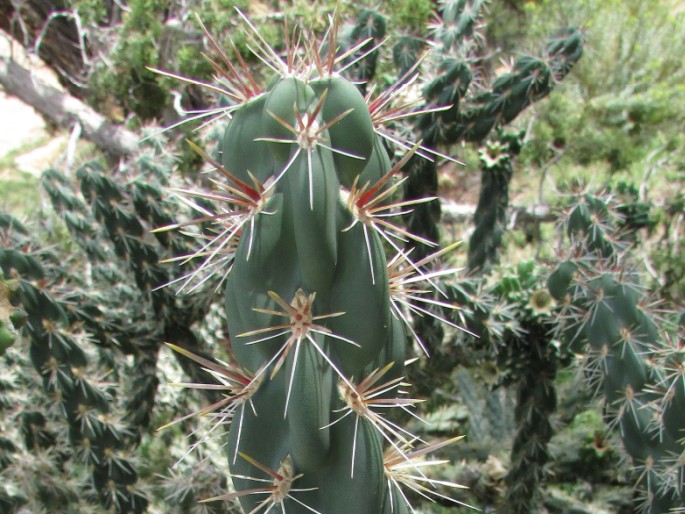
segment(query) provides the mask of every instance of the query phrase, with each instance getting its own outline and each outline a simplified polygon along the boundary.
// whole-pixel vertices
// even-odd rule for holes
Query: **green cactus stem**
[[[482,272],[498,262],[499,249],[501,245],[502,237],[507,227],[507,213],[509,205],[509,184],[513,174],[513,160],[520,151],[524,133],[512,134],[500,133],[495,140],[491,140],[486,146],[479,151],[481,166],[481,186],[479,198],[474,220],[476,227],[469,241],[468,267],[471,272],[477,271]]]
[[[0,268],[4,274],[17,281],[16,300],[26,313],[25,334],[30,341],[29,357],[42,382],[43,388],[57,410],[62,413],[68,425],[68,439],[73,453],[90,467],[92,487],[103,507],[118,513],[141,513],[147,511],[148,499],[139,487],[137,471],[126,454],[130,441],[127,433],[109,419],[113,415],[112,399],[107,389],[93,373],[83,342],[85,338],[70,311],[70,302],[65,299],[62,291],[69,290],[70,281],[63,271],[51,269],[60,260],[46,252],[35,252],[28,241],[19,239],[13,246],[0,248]],[[33,419],[25,419],[28,438],[44,433],[41,427],[46,425],[43,413],[23,413]],[[43,444],[37,441],[27,441],[29,448],[32,443]]]
[[[394,201],[399,170],[420,146],[404,143],[411,150],[393,167],[381,140],[388,135],[381,125],[392,116],[393,95],[381,94],[370,105],[354,84],[341,76],[338,68],[369,65],[384,26],[372,12],[362,14],[361,32],[352,35],[362,56],[348,50],[338,55],[335,30],[320,44],[311,33],[289,38],[285,60],[263,45],[253,45],[259,57],[276,74],[257,95],[226,91],[231,98],[242,98],[229,109],[231,117],[223,139],[222,163],[213,162],[222,176],[226,215],[212,218],[225,226],[223,245],[231,248],[230,270],[216,270],[225,277],[225,306],[234,362],[220,364],[184,350],[180,353],[210,369],[227,383],[225,400],[214,406],[222,419],[232,418],[228,432],[228,463],[236,490],[205,501],[238,499],[246,513],[269,508],[291,513],[308,512],[376,514],[384,511],[407,512],[407,498],[396,488],[417,482],[409,472],[399,479],[400,460],[418,476],[422,474],[412,460],[443,446],[424,445],[386,414],[388,407],[409,411],[418,401],[402,395],[409,309],[417,308],[403,284],[431,282],[403,250],[403,239],[415,237],[395,221],[395,211],[413,205]],[[250,40],[264,41],[245,16]],[[395,452],[389,461],[384,458],[384,451]],[[387,250],[397,252],[389,259]]]
[[[565,228],[573,244],[568,258],[561,263],[548,279],[549,290],[561,303],[558,333],[563,342],[576,352],[588,352],[586,375],[590,385],[606,399],[606,415],[609,426],[618,428],[626,451],[632,459],[638,474],[637,480],[640,490],[640,506],[645,512],[664,513],[684,503],[683,480],[685,469],[683,442],[685,391],[682,369],[683,361],[682,328],[657,315],[650,307],[648,298],[639,283],[639,277],[631,265],[616,207],[606,197],[579,191],[565,218]]]

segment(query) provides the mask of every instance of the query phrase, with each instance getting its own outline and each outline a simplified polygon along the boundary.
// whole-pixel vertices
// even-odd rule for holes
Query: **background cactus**
[[[549,291],[562,304],[556,331],[572,351],[583,351],[586,345],[588,354],[584,376],[597,393],[605,399],[605,413],[609,426],[618,428],[626,451],[633,460],[641,491],[641,508],[646,512],[666,512],[683,504],[684,449],[683,444],[685,387],[683,372],[682,321],[670,314],[662,315],[650,305],[650,301],[630,263],[629,241],[631,225],[625,225],[616,204],[609,198],[592,194],[579,188],[567,212],[563,226],[572,243],[567,258],[562,260],[548,280]]]
[[[26,332],[30,340],[29,354],[30,360],[41,378],[42,386],[50,402],[48,414],[38,411],[21,413],[21,421],[27,447],[51,448],[55,451],[67,451],[91,469],[89,487],[105,508],[120,512],[145,512],[148,500],[138,488],[138,475],[126,452],[132,441],[125,428],[109,418],[113,411],[112,393],[98,377],[105,374],[101,366],[92,366],[83,342],[89,336],[78,325],[78,303],[71,291],[69,275],[55,265],[59,262],[53,253],[32,251],[27,235],[17,231],[14,222],[1,230],[5,245],[0,252],[0,265],[4,273],[18,281],[16,300],[26,312]],[[39,496],[30,501],[44,501],[47,508],[56,509],[69,503],[69,495],[62,497],[58,495]],[[49,428],[49,419],[59,413],[66,419],[68,434],[56,435]],[[60,440],[69,444],[69,449],[58,450],[53,446]],[[100,340],[107,348],[109,342]],[[61,491],[69,491],[68,485]]]
[[[461,322],[469,330],[449,339],[447,346],[460,357],[456,364],[467,367],[482,375],[486,373],[483,368],[491,370],[487,382],[491,388],[512,388],[516,395],[514,417],[515,424],[508,471],[504,479],[506,490],[499,509],[503,512],[530,512],[541,499],[539,495],[546,465],[550,458],[549,442],[555,432],[552,425],[552,417],[557,408],[556,376],[558,368],[569,365],[572,354],[559,347],[550,331],[552,299],[544,287],[545,267],[536,265],[533,261],[523,261],[515,267],[493,267],[489,284],[474,278],[444,285],[450,300],[460,305]],[[505,439],[505,434],[500,434],[500,440]]]
[[[184,210],[166,200],[163,188],[174,161],[155,138],[133,160],[113,175],[98,161],[87,162],[75,172],[81,195],[74,180],[53,169],[44,172],[42,185],[71,238],[64,241],[64,232],[55,237],[54,220],[45,237],[62,239],[48,252],[32,241],[34,234],[8,216],[2,218],[3,248],[0,252],[1,267],[18,285],[13,299],[28,315],[23,332],[30,338],[30,354],[37,372],[44,378],[49,416],[30,408],[16,415],[30,433],[44,431],[46,436],[29,435],[26,444],[30,449],[36,440],[57,441],[45,447],[47,462],[51,455],[60,455],[63,481],[70,494],[63,493],[59,506],[78,496],[79,487],[92,491],[82,497],[81,511],[90,508],[85,504],[95,501],[116,512],[146,512],[151,490],[143,492],[136,480],[148,463],[136,463],[129,455],[151,430],[159,382],[158,353],[163,340],[202,354],[196,329],[205,324],[213,298],[195,284],[194,294],[177,297],[169,284],[179,270],[188,272],[182,283],[192,278],[212,291],[216,284],[202,279],[202,270],[196,270],[192,257],[197,250],[194,237],[174,232],[149,233],[152,227],[167,225]],[[210,478],[212,466],[200,465],[195,472],[206,480],[183,488],[185,501],[193,503],[224,483]],[[212,377],[193,362],[178,355],[181,366],[194,381],[212,381]],[[53,500],[40,494],[28,495],[35,510],[56,508]],[[87,481],[73,464],[83,458],[93,475]],[[180,255],[186,263],[173,268],[160,261]],[[115,383],[126,383],[119,392],[96,378],[106,376]],[[62,424],[66,420],[65,434],[50,435],[49,426]],[[203,512],[226,512],[224,505],[205,506]],[[215,402],[217,393],[207,390],[205,397]],[[9,469],[19,476],[16,466],[24,460],[20,459]],[[15,502],[16,509],[28,500],[22,497]],[[68,446],[57,454],[54,445]],[[210,202],[204,201],[204,209],[211,209]]]
[[[515,386],[517,397],[515,416],[517,426],[511,453],[511,463],[505,479],[507,488],[501,510],[505,512],[529,512],[538,498],[540,483],[543,479],[546,465],[551,457],[548,444],[555,432],[551,421],[557,407],[557,395],[555,381],[557,369],[570,362],[570,354],[563,351],[550,335],[549,326],[552,300],[548,292],[541,288],[540,275],[545,272],[529,261],[518,264],[516,271],[500,278],[496,288],[498,293],[510,305],[516,306],[520,331],[501,341],[497,352],[503,383]]]
[[[446,1],[434,29],[437,41],[442,43],[442,50],[435,58],[440,74],[426,86],[423,93],[427,105],[434,107],[449,107],[425,115],[418,119],[417,127],[425,146],[432,148],[444,148],[462,141],[481,144],[494,129],[510,123],[528,106],[549,94],[556,83],[564,79],[582,54],[582,36],[578,30],[571,27],[562,29],[550,39],[541,58],[522,54],[516,59],[510,71],[496,77],[489,88],[485,86],[486,74],[483,69],[482,57],[478,55],[480,41],[477,19],[486,2]],[[404,169],[408,176],[405,197],[409,199],[437,195],[437,162],[414,160]],[[439,218],[439,203],[434,202],[419,206],[408,216],[407,225],[413,232],[432,241],[437,241],[437,225]],[[429,250],[418,246],[418,256]],[[486,179],[480,189],[488,187]]]
[[[74,183],[53,169],[43,175],[43,184],[55,209],[61,216],[74,239],[94,265],[91,273],[115,286],[120,297],[142,306],[137,309],[125,308],[124,312],[132,311],[137,316],[131,328],[122,320],[109,322],[114,324],[105,328],[100,321],[103,314],[97,310],[82,309],[81,315],[91,330],[106,340],[114,335],[116,344],[127,354],[133,354],[137,363],[135,383],[140,389],[130,405],[138,405],[140,417],[152,408],[158,383],[155,370],[158,349],[164,340],[198,352],[200,344],[195,334],[189,329],[195,322],[204,318],[210,305],[211,298],[200,293],[177,298],[172,289],[163,287],[175,278],[171,268],[161,262],[164,258],[192,256],[191,237],[179,233],[161,232],[150,235],[151,228],[168,226],[172,220],[170,212],[179,210],[162,197],[172,160],[154,140],[138,156],[116,181],[98,161],[87,162],[75,171],[81,195],[74,193]],[[189,375],[200,380],[208,376],[184,358],[179,361]],[[192,266],[182,265],[179,270],[191,272]],[[126,286],[133,278],[136,288]],[[147,428],[149,422],[141,419],[142,427]]]
[[[506,230],[509,201],[509,186],[513,173],[513,160],[521,149],[524,133],[514,134],[499,133],[497,138],[493,138],[479,153],[482,172],[482,180],[478,204],[474,219],[476,227],[470,238],[468,256],[468,268],[472,271],[486,271],[489,266],[497,263],[503,234]]]

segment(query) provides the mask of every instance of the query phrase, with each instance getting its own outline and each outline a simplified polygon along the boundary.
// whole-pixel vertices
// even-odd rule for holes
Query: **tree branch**
[[[510,228],[529,224],[554,222],[558,219],[547,205],[535,205],[528,207],[516,207],[510,206],[508,216]],[[441,209],[442,213],[441,220],[442,223],[464,223],[469,222],[473,219],[476,209],[476,205],[458,204],[449,200],[441,199]]]
[[[68,130],[72,129],[75,123],[81,124],[84,136],[91,141],[103,151],[113,157],[124,157],[134,153],[138,145],[138,136],[122,127],[109,123],[105,118],[90,107],[69,94],[63,93],[34,76],[31,72],[13,61],[0,57],[0,82],[7,93],[17,97],[34,108],[50,121]]]
[[[87,62],[88,58],[83,33],[80,27],[76,8],[70,9],[68,1],[63,0],[0,0],[0,28],[13,37],[28,50],[34,53],[56,72],[62,85],[73,95],[80,97],[84,94],[83,85],[86,81],[88,69]]]

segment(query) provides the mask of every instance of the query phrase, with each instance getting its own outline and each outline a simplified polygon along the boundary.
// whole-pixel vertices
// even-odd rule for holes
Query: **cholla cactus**
[[[550,38],[540,56],[520,55],[512,64],[509,71],[498,76],[490,83],[483,74],[481,60],[474,52],[482,42],[479,27],[482,22],[482,11],[488,3],[480,0],[449,0],[441,3],[442,10],[433,27],[434,39],[441,52],[434,52],[434,69],[438,70],[437,76],[424,87],[423,94],[427,105],[435,110],[419,118],[417,128],[425,145],[431,148],[447,147],[461,141],[480,144],[487,139],[493,130],[509,124],[524,110],[550,93],[555,85],[564,79],[582,55],[583,39],[579,30],[572,27],[564,28]],[[405,169],[408,176],[405,198],[410,199],[437,195],[437,163],[413,158]],[[408,217],[407,226],[413,232],[431,241],[437,241],[440,208],[437,201],[419,206]],[[415,252],[418,257],[431,251],[419,244]]]
[[[478,363],[491,362],[494,371],[488,382],[495,387],[504,386],[516,389],[516,406],[514,412],[516,430],[511,451],[510,464],[505,480],[507,488],[498,512],[511,513],[530,512],[538,498],[545,473],[544,468],[550,457],[548,444],[554,433],[551,417],[556,409],[557,398],[554,381],[558,367],[568,364],[570,353],[558,345],[549,329],[553,308],[553,299],[544,287],[545,268],[532,261],[522,261],[515,267],[494,267],[489,282],[473,280],[447,286],[448,294],[462,305],[460,315],[464,316],[464,324],[474,335],[462,335],[467,351],[475,354],[471,360]]]
[[[630,262],[624,234],[618,231],[620,216],[611,199],[581,191],[565,217],[566,230],[573,243],[569,257],[561,262],[548,281],[549,290],[562,304],[558,328],[559,336],[575,351],[588,353],[584,376],[606,400],[606,411],[609,425],[619,428],[625,449],[633,461],[641,491],[641,508],[646,512],[662,513],[682,504],[685,499],[685,450],[683,434],[685,427],[685,383],[682,326],[668,321],[673,314],[656,312],[639,283],[639,276]]]
[[[353,63],[351,70],[355,81],[359,81],[358,86],[362,93],[366,93],[367,84],[374,76],[376,71],[379,51],[379,47],[382,43],[386,32],[386,22],[384,17],[375,11],[367,9],[361,12],[358,17],[358,22],[352,30],[350,34],[350,46],[358,48],[355,54],[351,59]]]
[[[145,512],[149,500],[141,490],[135,465],[129,454],[131,439],[128,429],[119,420],[111,391],[102,378],[106,373],[92,363],[92,346],[87,344],[89,336],[83,329],[78,315],[79,307],[74,307],[72,293],[78,286],[78,278],[70,277],[69,270],[59,267],[60,260],[51,252],[37,249],[26,231],[18,231],[15,222],[0,227],[0,240],[4,241],[0,253],[0,271],[17,282],[16,300],[26,313],[25,333],[29,341],[28,352],[47,397],[45,410],[23,411],[21,417],[26,444],[29,449],[48,450],[41,458],[77,461],[85,466],[89,474],[88,487],[103,507],[116,512]],[[70,483],[57,487],[57,494],[31,499],[42,503],[48,508],[64,508],[79,486]],[[50,418],[60,418],[67,423],[61,434],[52,433],[47,424]],[[40,473],[33,474],[28,469],[26,479],[37,482],[22,490],[41,490]],[[57,498],[57,505],[52,503]]]
[[[516,134],[499,133],[497,138],[488,143],[479,153],[482,173],[482,180],[479,200],[474,219],[476,226],[469,243],[468,266],[471,271],[484,271],[499,260],[499,249],[503,235],[506,229],[509,200],[509,186],[513,173],[513,160],[521,149],[524,132]]]
[[[551,92],[555,84],[563,80],[582,55],[583,39],[579,30],[571,27],[563,29],[550,38],[540,57],[520,54],[508,72],[496,77],[489,86],[482,70],[482,60],[477,51],[482,42],[479,29],[482,24],[482,13],[488,2],[477,0],[447,0],[441,3],[441,12],[432,28],[436,45],[441,51],[435,52],[433,69],[439,70],[437,76],[424,87],[425,112],[418,120],[416,128],[427,148],[438,149],[456,144],[460,141],[480,144],[488,138],[492,131],[512,122],[522,111]],[[511,161],[504,159],[500,168],[484,161],[477,225],[469,251],[469,268],[483,270],[495,260],[506,220],[508,201],[508,185],[513,169]],[[438,159],[426,160],[415,157],[405,167],[406,178],[405,201],[438,195]],[[411,232],[432,243],[439,242],[440,202],[435,200],[418,206],[406,217],[406,226]],[[428,347],[439,347],[443,334],[439,326],[426,319],[418,319],[417,332],[424,334]],[[430,245],[411,240],[407,245],[417,259],[434,252]],[[520,144],[514,136],[500,141],[512,157],[519,152]]]
[[[213,297],[201,291],[177,297],[171,287],[161,287],[172,281],[172,272],[180,269],[197,278],[199,272],[188,267],[166,265],[161,261],[174,255],[186,260],[194,254],[195,238],[169,231],[151,232],[152,227],[169,225],[184,209],[166,199],[163,188],[174,160],[153,140],[147,142],[133,160],[123,164],[114,176],[97,161],[85,163],[75,171],[80,186],[56,170],[45,171],[41,183],[72,237],[67,258],[57,250],[44,252],[34,235],[10,218],[0,217],[0,237],[4,243],[0,255],[0,269],[13,276],[17,287],[16,299],[29,316],[24,332],[34,366],[45,379],[50,415],[48,422],[34,405],[20,416],[33,440],[47,439],[46,423],[56,423],[66,435],[59,439],[65,448],[44,450],[61,456],[66,491],[82,489],[87,474],[90,494],[83,496],[84,501],[118,512],[145,512],[152,483],[140,483],[131,453],[151,426],[159,381],[157,365],[158,349],[165,340],[200,354],[200,342],[191,325],[204,319]],[[193,381],[206,380],[212,377],[180,355],[178,360]],[[30,480],[33,461],[21,458],[10,470]],[[35,495],[34,510],[40,512],[43,495]],[[185,492],[184,501],[197,502],[194,491]],[[214,506],[197,512],[223,512]],[[212,402],[218,397],[214,391],[205,391]],[[67,503],[78,494],[61,494]],[[74,501],[72,507],[80,512],[86,509]],[[41,481],[42,473],[36,472],[32,480]],[[29,497],[33,486],[21,488]],[[106,376],[109,383],[101,383],[97,378]],[[84,460],[90,467],[84,468],[78,459]]]
[[[554,433],[551,418],[557,407],[557,396],[554,382],[558,367],[568,363],[570,354],[559,347],[549,329],[553,304],[552,298],[544,288],[542,276],[546,270],[530,260],[518,263],[516,270],[502,270],[494,289],[500,298],[515,309],[519,330],[509,330],[503,340],[498,341],[496,352],[501,383],[515,385],[517,394],[517,404],[514,412],[517,428],[512,447],[510,468],[505,478],[507,488],[500,511],[504,513],[529,513],[539,491],[539,485],[543,480],[545,466],[550,457],[548,444]]]
[[[262,88],[245,68],[228,63],[221,89],[235,102],[223,141],[222,163],[212,162],[223,176],[211,198],[225,200],[225,211],[212,217],[222,233],[208,244],[208,258],[232,263],[226,279],[226,311],[235,363],[218,364],[188,352],[181,352],[209,369],[223,385],[225,399],[213,406],[215,420],[231,420],[228,438],[228,460],[236,491],[206,501],[239,498],[246,512],[276,509],[289,513],[303,512],[377,514],[409,511],[405,487],[427,496],[437,493],[418,462],[441,445],[426,445],[384,414],[389,407],[408,411],[417,401],[405,396],[403,378],[411,293],[414,284],[431,281],[402,249],[404,241],[414,237],[393,221],[393,215],[415,202],[393,202],[399,184],[394,177],[419,144],[393,167],[382,143],[384,112],[392,102],[392,94],[381,94],[370,103],[337,69],[358,47],[338,55],[335,26],[321,45],[309,34],[297,34],[287,40],[285,59],[272,50],[245,17],[251,47],[274,75]],[[224,275],[211,261],[205,266]]]

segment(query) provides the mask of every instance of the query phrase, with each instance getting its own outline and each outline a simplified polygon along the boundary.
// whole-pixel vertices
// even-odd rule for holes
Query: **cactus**
[[[11,514],[22,512],[77,512],[86,514],[102,512],[103,507],[98,500],[91,481],[91,471],[80,463],[72,465],[77,456],[82,455],[82,449],[75,454],[71,453],[70,428],[64,420],[60,407],[43,389],[40,378],[30,363],[29,346],[21,339],[4,355],[0,377],[2,435],[0,439],[0,474],[2,478],[0,489],[0,512]]]
[[[223,383],[224,400],[212,406],[215,419],[232,420],[228,431],[228,463],[236,490],[204,501],[239,499],[245,512],[276,509],[286,512],[316,512],[403,513],[411,509],[402,486],[427,495],[438,494],[415,462],[447,443],[424,444],[385,414],[388,406],[407,411],[418,402],[402,395],[407,335],[407,310],[413,302],[404,285],[430,280],[401,248],[402,239],[414,237],[392,221],[393,208],[407,206],[392,200],[399,186],[394,178],[418,145],[393,167],[382,143],[383,110],[393,99],[385,95],[369,105],[354,84],[340,76],[337,69],[355,49],[336,55],[336,33],[331,29],[328,40],[319,44],[311,34],[296,33],[288,41],[285,60],[272,51],[244,15],[252,47],[275,75],[262,89],[247,71],[227,63],[227,96],[235,100],[223,140],[221,163],[210,160],[223,178],[216,183],[225,203],[225,213],[212,218],[225,226],[224,238],[212,242],[230,253],[230,271],[220,270],[208,259],[206,266],[225,276],[225,305],[234,362],[217,363],[176,347],[172,348],[210,370]],[[363,39],[357,49],[365,48],[369,40]],[[391,260],[386,251],[397,253]]]
[[[509,185],[513,172],[512,160],[520,152],[524,133],[514,134],[506,134],[500,132],[495,140],[489,142],[484,149],[479,150],[482,173],[482,181],[478,204],[474,219],[476,227],[470,239],[468,257],[468,268],[472,271],[486,271],[489,266],[497,263],[502,236],[506,229],[508,203],[509,205]]]
[[[477,362],[489,361],[496,372],[491,381],[492,387],[510,387],[516,391],[517,398],[514,412],[516,431],[512,445],[509,470],[505,478],[506,491],[498,512],[530,512],[536,501],[544,474],[544,467],[549,458],[548,444],[554,432],[550,419],[556,408],[555,376],[558,368],[570,362],[571,353],[557,344],[550,331],[550,326],[553,303],[550,295],[544,288],[545,268],[530,261],[522,261],[515,267],[493,267],[488,284],[473,277],[461,284],[446,284],[446,290],[451,300],[463,305],[460,314],[465,317],[464,324],[471,334],[463,333],[458,342],[476,355],[470,360]]]
[[[34,251],[27,235],[12,230],[13,222],[8,229],[0,229],[5,243],[0,251],[0,267],[5,275],[17,281],[16,300],[26,313],[25,332],[30,340],[29,357],[38,373],[53,410],[62,413],[68,425],[68,439],[74,457],[87,464],[91,474],[90,485],[104,507],[119,512],[144,512],[149,501],[139,488],[137,471],[127,454],[130,439],[125,429],[114,422],[111,392],[97,378],[103,373],[93,367],[84,343],[88,336],[80,330],[71,309],[72,302],[67,298],[75,283],[67,274],[55,267],[59,261],[53,253]],[[41,411],[22,413],[23,426],[28,447],[37,446],[42,447],[53,446],[55,438],[47,429],[47,418]],[[60,506],[68,499],[59,499]]]
[[[152,408],[158,383],[155,370],[158,350],[162,342],[167,341],[200,353],[201,343],[189,327],[206,316],[212,301],[212,295],[207,293],[220,284],[203,275],[204,270],[194,266],[193,257],[204,252],[205,248],[196,249],[195,237],[167,229],[179,226],[173,217],[181,214],[190,217],[188,212],[166,198],[165,187],[170,187],[169,176],[174,160],[157,136],[148,135],[148,139],[133,160],[125,165],[117,176],[113,176],[97,161],[85,162],[75,173],[80,194],[74,192],[75,184],[55,170],[46,170],[41,182],[51,199],[54,210],[59,213],[74,240],[93,264],[93,273],[120,289],[120,295],[129,298],[137,297],[138,307],[130,310],[136,314],[136,323],[130,327],[118,322],[104,330],[99,319],[101,313],[80,311],[88,328],[104,338],[111,337],[106,332],[115,332],[117,343],[126,354],[135,354],[138,365],[134,381],[140,388],[136,396],[143,401],[139,417]],[[178,362],[193,380],[207,380],[207,373],[180,357]],[[184,274],[178,287],[162,287],[173,282],[180,268]],[[182,261],[180,265],[170,266],[166,262],[169,258]],[[207,391],[206,396],[213,401],[217,400],[214,393]],[[205,201],[205,212],[211,211],[212,205]],[[177,296],[176,292],[186,290],[188,294]],[[137,404],[133,397],[131,406]],[[147,421],[140,426],[147,428]]]
[[[60,405],[68,400],[64,417],[75,449],[64,454],[68,462],[83,454],[78,423],[69,409],[75,394],[69,380],[80,382],[83,373],[86,391],[96,390],[91,396],[102,401],[93,406],[93,413],[107,419],[103,429],[89,439],[94,449],[92,458],[101,463],[94,466],[90,483],[101,495],[86,494],[84,500],[101,504],[118,512],[144,512],[148,501],[131,482],[137,475],[131,460],[121,460],[122,471],[108,471],[108,461],[99,455],[116,435],[112,460],[136,447],[150,429],[159,382],[157,364],[158,350],[164,340],[202,354],[199,338],[191,326],[202,323],[213,301],[212,289],[219,283],[201,279],[203,271],[194,267],[192,258],[197,251],[195,238],[166,230],[150,233],[152,227],[168,227],[175,216],[186,216],[183,207],[167,200],[164,190],[173,161],[159,143],[157,137],[144,144],[139,154],[113,175],[97,161],[85,163],[74,173],[80,183],[81,195],[72,180],[52,168],[42,176],[42,185],[71,237],[49,252],[41,250],[32,233],[8,217],[0,217],[4,245],[0,255],[3,269],[11,271],[18,286],[14,297],[28,314],[29,323],[23,329],[31,342],[32,354],[41,357],[34,363],[40,373],[45,375],[44,360],[53,357],[65,374],[63,391],[56,392],[47,385],[51,398],[49,405]],[[70,350],[67,354],[57,346],[46,346],[34,327],[51,324]],[[177,298],[173,287],[161,288],[172,281],[172,270],[185,272],[181,285],[193,279],[199,282],[189,294]],[[193,381],[207,381],[212,376],[180,355],[178,361]],[[111,388],[97,382],[95,378],[105,373],[101,369],[108,369],[108,379],[122,384],[115,398]],[[37,419],[32,408],[27,410],[26,427],[41,427],[58,421]],[[65,466],[65,484],[74,482],[75,466]],[[195,472],[199,476],[207,476],[217,469],[203,464]],[[178,266],[165,265],[162,260],[177,255],[184,263]],[[212,402],[217,400],[217,392],[209,390],[204,395]],[[203,508],[205,512],[224,512],[221,508]],[[196,501],[197,497],[192,490],[185,500]],[[197,483],[196,490],[214,490]],[[203,202],[205,211],[213,208],[209,202]],[[125,362],[124,355],[131,357],[130,364]],[[60,249],[67,246],[67,257]]]
[[[588,355],[584,376],[606,402],[606,415],[609,426],[619,428],[625,450],[633,460],[641,493],[640,506],[644,512],[668,512],[685,501],[683,482],[685,471],[683,439],[685,403],[685,383],[682,371],[684,359],[681,326],[656,312],[639,283],[639,276],[631,264],[627,241],[633,236],[618,229],[631,227],[621,222],[620,212],[626,212],[610,198],[584,191],[579,187],[564,219],[564,227],[572,243],[568,257],[560,262],[548,281],[550,293],[562,303],[557,331],[563,342],[576,352],[586,351]]]
[[[556,409],[557,399],[554,381],[558,367],[569,363],[571,354],[562,350],[551,335],[549,327],[553,299],[542,286],[543,268],[537,267],[533,261],[525,261],[518,264],[515,273],[507,273],[499,278],[496,288],[497,294],[509,304],[516,306],[520,332],[518,336],[508,337],[498,344],[497,353],[499,367],[502,371],[501,383],[516,385],[517,402],[514,414],[517,427],[511,452],[511,464],[505,479],[507,487],[501,510],[507,513],[529,512],[539,492],[539,485],[544,475],[544,467],[549,459],[548,443],[554,434],[551,418]]]
[[[16,290],[16,282],[6,281],[0,272],[0,358],[15,341],[17,336],[16,332],[25,319],[25,313],[20,309],[18,309],[12,305],[11,300]]]
[[[477,28],[478,13],[487,2],[455,0],[443,3],[442,16],[434,26],[434,35],[443,47],[436,66],[440,73],[423,89],[427,106],[444,108],[426,114],[418,120],[417,126],[426,147],[437,148],[461,142],[482,143],[493,130],[511,122],[528,106],[549,94],[556,83],[564,79],[581,56],[583,44],[581,33],[573,27],[564,28],[550,38],[542,57],[522,55],[517,58],[510,71],[495,78],[489,89],[474,83],[484,81],[470,54],[478,45],[479,38]],[[425,163],[415,159],[410,161],[405,171],[409,175],[405,198],[410,199],[426,196],[435,196],[437,192],[437,162]],[[435,242],[439,217],[439,206],[436,202],[419,206],[408,216],[407,225],[414,233]],[[428,252],[428,248],[419,245],[416,252],[419,257]]]
[[[366,95],[368,82],[373,78],[376,72],[379,51],[378,47],[382,42],[385,36],[386,30],[386,22],[384,17],[377,12],[372,10],[366,9],[359,13],[357,23],[352,30],[350,34],[350,46],[359,48],[351,58],[352,66],[351,73],[358,84],[361,93]]]

